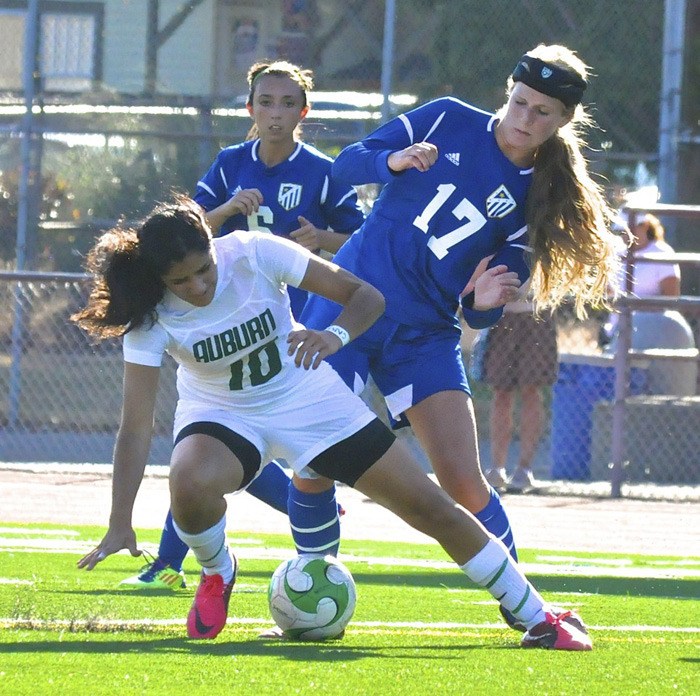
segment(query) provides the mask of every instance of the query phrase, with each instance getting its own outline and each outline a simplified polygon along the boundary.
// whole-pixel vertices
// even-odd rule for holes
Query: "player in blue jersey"
[[[308,93],[313,87],[313,73],[285,61],[255,63],[248,72],[249,95],[247,105],[253,124],[246,141],[223,149],[198,184],[194,198],[206,212],[207,221],[215,234],[223,235],[235,230],[258,230],[289,238],[312,252],[323,251],[333,254],[364,220],[354,188],[348,184],[339,184],[331,175],[332,159],[301,140],[301,123],[309,110]],[[304,491],[290,485],[290,477],[277,461],[270,463],[246,490],[281,512],[290,511],[294,538],[298,552],[337,553],[340,530],[334,489],[317,491],[318,483],[302,481]],[[149,589],[182,588],[185,582],[182,565],[188,549],[174,531],[172,515],[168,513],[161,536],[157,558],[150,558],[138,574],[124,580],[121,584]],[[288,287],[294,317],[298,317],[308,296],[304,290]]]
[[[259,230],[290,238],[310,250],[335,254],[351,233],[358,229],[364,220],[354,188],[345,182],[341,184],[331,175],[332,159],[301,140],[300,124],[310,107],[306,97],[313,86],[312,73],[285,61],[261,62],[252,66],[247,77],[250,88],[247,107],[254,123],[246,141],[224,148],[198,184],[194,198],[207,212],[207,219],[215,233],[224,234],[236,229]],[[296,288],[289,288],[294,316],[299,316],[306,300],[306,293]]]
[[[439,98],[395,118],[340,153],[332,170],[337,177],[355,185],[377,182],[385,184],[364,225],[340,250],[334,261],[379,288],[386,297],[386,314],[364,335],[329,360],[350,387],[372,375],[397,423],[406,418],[422,445],[443,488],[516,554],[510,525],[498,495],[484,479],[479,462],[474,413],[460,349],[459,306],[469,326],[481,329],[498,321],[504,304],[517,298],[518,287],[531,275],[536,307],[555,306],[571,293],[576,299],[577,311],[583,312],[586,303],[604,302],[606,284],[615,272],[614,236],[609,230],[610,211],[598,186],[590,179],[582,153],[581,127],[591,122],[581,103],[587,82],[587,66],[567,47],[541,45],[521,58],[509,79],[506,104],[494,115],[453,98]],[[301,321],[311,329],[326,325],[338,310],[328,299],[310,297]]]

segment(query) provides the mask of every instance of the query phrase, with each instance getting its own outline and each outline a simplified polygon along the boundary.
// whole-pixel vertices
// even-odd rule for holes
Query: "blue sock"
[[[282,513],[287,514],[288,502],[288,490],[290,487],[290,478],[278,461],[274,460],[266,465],[259,474],[247,487],[246,491],[258,499]]]
[[[182,565],[189,548],[180,538],[176,532],[173,523],[172,513],[169,509],[161,535],[158,553],[158,559],[178,571],[182,570]]]
[[[474,515],[490,533],[502,541],[515,561],[517,561],[517,553],[512,532],[508,518],[501,502],[499,494],[491,486],[490,499],[486,507]]]
[[[337,555],[340,542],[340,528],[338,508],[335,496],[335,486],[321,493],[305,493],[298,490],[292,483],[289,487],[288,512],[292,534],[298,553],[311,553]]]

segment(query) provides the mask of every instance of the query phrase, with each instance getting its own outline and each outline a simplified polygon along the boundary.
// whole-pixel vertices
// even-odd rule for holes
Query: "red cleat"
[[[202,573],[192,606],[187,617],[187,631],[188,637],[196,639],[213,639],[219,634],[226,624],[230,596],[237,577],[237,558],[231,553],[233,565],[233,578],[229,583],[225,584],[220,574],[208,575]]]

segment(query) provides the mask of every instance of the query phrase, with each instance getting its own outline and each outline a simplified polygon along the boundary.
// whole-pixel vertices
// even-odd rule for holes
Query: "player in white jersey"
[[[313,87],[312,72],[286,61],[256,62],[248,71],[249,96],[246,106],[254,123],[246,141],[223,149],[198,183],[194,198],[204,209],[214,234],[227,234],[232,230],[259,230],[291,239],[312,251],[335,253],[341,245],[364,221],[354,188],[348,184],[340,184],[331,175],[332,159],[302,141],[300,127],[309,110],[308,93]],[[340,539],[339,506],[336,502],[334,490],[315,491],[313,482],[302,482],[302,491],[291,485],[286,469],[277,461],[272,461],[249,487],[248,492],[277,510],[289,514],[297,551],[337,554]],[[127,578],[120,584],[145,589],[178,589],[185,586],[183,562],[188,550],[175,533],[170,512],[164,523],[157,555],[136,575]],[[298,317],[308,296],[305,291],[291,286],[288,290],[294,316]]]
[[[371,373],[395,421],[409,421],[443,488],[516,553],[509,522],[497,492],[487,484],[480,467],[474,413],[461,354],[458,310],[474,329],[496,323],[504,304],[517,298],[508,277],[516,274],[521,283],[531,274],[535,304],[555,306],[571,293],[580,312],[586,303],[603,302],[616,259],[608,220],[613,215],[586,169],[579,129],[589,121],[581,103],[586,85],[587,66],[571,51],[562,46],[540,46],[521,57],[508,82],[508,103],[494,115],[452,98],[436,99],[393,119],[362,140],[342,150],[332,168],[337,177],[355,185],[377,182],[385,184],[365,223],[336,254],[335,262],[376,286],[386,296],[386,315],[357,341],[331,358],[331,363],[348,385],[362,384]],[[324,327],[338,309],[325,298],[309,297],[301,322],[312,328]],[[487,308],[475,301],[474,290],[483,280],[505,279],[502,291]]]
[[[87,266],[95,281],[87,306],[72,318],[95,338],[124,335],[124,393],[121,421],[114,452],[112,507],[108,531],[98,546],[79,560],[78,567],[90,570],[107,556],[125,547],[134,555],[140,554],[131,522],[133,507],[147,459],[160,362],[166,351],[179,363],[175,435],[170,474],[171,507],[176,531],[202,565],[201,581],[186,621],[190,638],[213,639],[224,628],[238,561],[227,547],[225,532],[226,495],[245,488],[271,456],[286,457],[297,477],[345,482],[394,512],[415,528],[435,538],[469,578],[489,591],[527,627],[522,646],[590,651],[592,643],[578,615],[552,609],[526,579],[504,546],[427,477],[410,453],[323,360],[369,328],[384,311],[384,298],[374,287],[286,239],[254,232],[237,232],[215,240],[198,204],[183,198],[157,208],[137,230],[115,229],[103,234],[89,253]],[[286,291],[287,283],[328,298],[343,309],[324,330],[307,330],[292,318]],[[488,302],[490,283],[482,282],[476,292],[477,302]]]

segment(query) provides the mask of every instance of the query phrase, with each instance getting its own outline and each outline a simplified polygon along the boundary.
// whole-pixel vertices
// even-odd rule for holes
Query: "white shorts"
[[[175,412],[174,437],[186,426],[195,422],[214,422],[222,425],[250,441],[261,453],[261,467],[273,459],[283,458],[298,475],[304,478],[315,478],[319,475],[306,467],[314,458],[335,444],[346,439],[374,420],[376,416],[358,396],[354,395],[333,369],[324,363],[305,380],[296,384],[285,399],[250,410],[237,408],[224,409],[190,401],[179,401]]]

